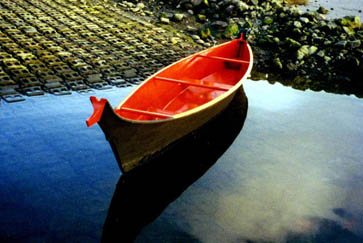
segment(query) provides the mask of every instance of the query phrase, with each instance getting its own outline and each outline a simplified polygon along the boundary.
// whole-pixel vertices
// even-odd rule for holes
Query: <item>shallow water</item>
[[[302,92],[277,84],[247,81],[244,86],[249,102],[248,114],[243,129],[229,149],[202,177],[193,184],[176,200],[169,205],[156,220],[142,230],[135,242],[243,242],[248,241],[303,242],[363,242],[363,144],[363,100],[355,97],[308,91]],[[39,242],[99,242],[112,197],[121,173],[99,126],[86,128],[85,121],[93,111],[87,95],[74,94],[65,97],[47,96],[32,98],[17,104],[0,103],[0,241]],[[96,91],[93,95],[109,98],[114,107],[131,89],[115,89],[107,91]]]
[[[322,6],[328,10],[330,11],[327,15],[328,18],[340,18],[346,16],[359,16],[362,20],[363,18],[363,12],[362,0],[351,0],[347,1],[337,0],[310,0],[308,5],[300,7],[305,10],[309,9],[310,11],[315,10]]]
[[[311,240],[306,242],[325,242],[326,237],[345,239],[354,242],[362,242],[363,238],[354,238],[352,234],[362,236],[363,222],[363,194],[361,189],[363,185],[363,130],[361,125],[363,120],[363,101],[353,97],[311,92],[301,92],[277,84],[273,86],[263,82],[246,82],[245,89],[249,102],[248,115],[243,130],[234,143],[216,164],[198,181],[193,185],[177,200],[152,224],[147,227],[139,237],[137,242],[158,241],[164,239],[168,242],[175,242],[175,235],[203,242],[241,242],[245,240],[282,242],[306,239]],[[346,218],[338,217],[339,212],[344,214]],[[164,228],[171,228],[171,233]],[[327,227],[332,230],[323,231]]]

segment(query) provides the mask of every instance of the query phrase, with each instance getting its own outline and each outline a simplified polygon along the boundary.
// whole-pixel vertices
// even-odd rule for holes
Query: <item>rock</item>
[[[205,22],[207,18],[206,15],[200,14],[198,14],[197,17],[200,22]]]
[[[307,41],[307,37],[305,34],[304,36],[300,36],[302,37],[298,40],[301,42],[303,42]]]
[[[290,62],[290,63],[287,64],[286,67],[289,71],[296,71],[297,70],[297,66],[294,64]]]
[[[173,17],[174,20],[178,21],[182,21],[182,20],[184,17],[185,16],[181,13],[175,13]]]
[[[225,29],[224,34],[224,35],[226,38],[230,38],[234,36],[237,36],[239,32],[239,29],[238,24],[234,23],[232,23]]]
[[[190,37],[194,40],[199,40],[201,38],[197,35],[193,35]]]
[[[176,37],[172,37],[170,40],[170,42],[174,45],[178,43],[179,43],[180,39],[181,38]]]
[[[144,13],[149,16],[154,16],[154,13],[151,11],[145,10]]]
[[[302,24],[298,21],[294,21],[293,25],[297,28],[302,28]]]
[[[358,16],[354,16],[352,20],[351,21],[351,27],[354,28],[361,28],[362,25],[361,22],[360,18]]]
[[[245,3],[242,1],[237,1],[237,3],[235,5],[237,9],[241,12],[242,12],[249,9],[249,6]]]
[[[306,17],[300,17],[300,20],[301,22],[306,24],[310,22],[310,20]]]
[[[214,21],[211,25],[213,26],[213,28],[221,30],[224,30],[228,25],[228,23],[224,21],[216,20],[218,21]]]
[[[126,2],[128,1],[124,2],[125,5],[130,8],[134,7],[134,4],[131,2]]]
[[[308,55],[312,55],[312,54],[316,53],[316,52],[318,49],[318,47],[314,46],[310,46],[308,49],[309,53],[308,51]]]
[[[145,7],[144,3],[141,2],[137,4],[136,7],[140,9],[144,9]]]
[[[335,42],[335,46],[344,47],[347,45],[347,41],[343,40],[344,41],[340,41],[336,43]]]
[[[128,69],[130,70],[125,70],[123,73],[124,78],[133,78],[137,76],[137,73],[136,69]]]
[[[202,45],[206,47],[210,47],[212,45],[210,43],[206,42]]]
[[[291,38],[286,38],[286,42],[288,46],[295,48],[297,48],[301,47],[301,44],[293,39]]]
[[[309,47],[308,45],[304,45],[302,46],[298,49],[297,54],[296,52],[297,58],[298,60],[302,60],[305,57],[309,55]]]
[[[273,63],[277,68],[282,69],[283,69],[283,66],[281,62],[280,58],[275,58],[273,61]]]
[[[328,14],[328,10],[321,6],[320,6],[317,11],[318,13],[323,14]]]
[[[272,24],[273,20],[271,17],[266,17],[263,22],[265,24],[269,24],[267,25]]]
[[[234,11],[235,7],[234,5],[230,5],[223,11],[229,16],[230,16],[234,15]]]
[[[165,17],[161,17],[160,19],[161,23],[165,24],[169,24],[170,22],[170,20],[169,19]]]
[[[326,63],[329,63],[330,62],[332,58],[328,56],[324,56],[324,59]]]
[[[246,19],[244,24],[243,27],[246,28],[252,28],[253,26],[253,24],[250,20]]]
[[[193,33],[197,33],[198,32],[198,28],[191,26],[187,26],[186,29],[188,32]]]
[[[194,7],[198,6],[204,1],[202,0],[192,0],[190,1]]]
[[[321,57],[325,57],[325,51],[323,50],[321,50],[316,54]]]
[[[204,44],[205,42],[201,39],[194,41],[199,44]]]
[[[209,37],[211,34],[211,32],[209,28],[205,28],[201,30],[200,34],[201,38],[205,39]]]
[[[168,13],[164,12],[160,14],[160,19],[161,17],[168,18],[173,16]]]
[[[336,19],[335,22],[340,25],[343,26],[348,26],[349,24],[349,20],[346,18],[342,18],[340,19]]]
[[[193,4],[189,3],[186,3],[182,6],[186,9],[189,10],[193,9]]]
[[[281,44],[280,43],[280,39],[278,37],[274,37],[273,40],[273,42],[277,45]]]
[[[302,10],[297,7],[293,6],[292,5],[289,9],[291,15],[295,17],[298,17],[302,15],[303,14]]]
[[[349,45],[352,49],[359,48],[361,45],[361,40],[355,40],[353,41],[349,41]]]
[[[343,26],[343,30],[350,36],[352,36],[356,33],[355,32],[352,28],[345,26]]]
[[[354,29],[358,28],[359,29],[362,25],[361,26],[361,21],[359,17],[357,16],[349,16],[339,19],[335,19],[336,23],[342,26],[346,26],[350,27]]]

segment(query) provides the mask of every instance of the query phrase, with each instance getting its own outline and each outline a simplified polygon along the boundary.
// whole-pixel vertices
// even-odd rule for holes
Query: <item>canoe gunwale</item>
[[[250,60],[246,61],[241,60],[240,64],[244,63],[249,65],[243,77],[232,87],[216,98],[204,104],[192,109],[175,115],[171,117],[158,120],[139,120],[129,119],[116,114],[119,118],[126,122],[138,124],[150,124],[167,122],[173,120],[185,117],[198,112],[209,107],[214,105],[229,96],[237,90],[247,78],[248,75],[251,71],[253,64],[253,57],[252,50],[250,46],[247,41],[241,40],[237,40],[246,45],[249,52]],[[173,63],[160,70],[145,80],[127,96],[118,105],[115,110],[120,109],[125,102],[140,88],[148,82],[149,80],[158,76],[158,74],[175,64]],[[193,59],[199,57],[209,57],[202,54],[209,50],[204,50],[195,54],[184,58],[179,61],[180,62],[189,58]],[[221,46],[230,44],[227,42],[214,47],[215,48],[221,47]],[[225,59],[228,61],[228,58]]]
[[[212,119],[217,116],[228,106],[240,89],[243,89],[242,84],[247,78],[252,68],[253,62],[253,57],[252,50],[246,41],[236,40],[245,44],[249,55],[249,62],[239,64],[245,65],[248,63],[248,67],[244,71],[243,75],[237,83],[214,99],[188,111],[173,115],[169,118],[157,120],[137,120],[129,119],[119,115],[118,110],[122,110],[122,105],[141,87],[151,79],[157,77],[161,72],[175,64],[174,63],[162,69],[148,78],[136,88],[114,109],[106,99],[99,100],[95,97],[91,97],[91,101],[94,107],[94,113],[87,121],[87,125],[93,125],[96,121],[103,131],[107,140],[110,144],[119,166],[123,173],[127,173],[140,165],[143,161],[172,143],[192,132],[205,124]],[[209,49],[184,58],[178,62],[188,59],[192,59],[197,55],[201,55]],[[228,45],[231,42],[227,42],[218,46]],[[188,85],[185,90],[189,87]]]

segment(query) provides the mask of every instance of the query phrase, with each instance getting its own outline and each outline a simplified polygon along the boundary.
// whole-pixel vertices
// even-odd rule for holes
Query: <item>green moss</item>
[[[269,24],[267,25],[272,24],[273,20],[271,17],[266,17],[264,20],[264,24]]]
[[[234,37],[232,36],[237,36],[239,32],[239,29],[238,24],[234,23],[233,23],[228,26],[227,27],[224,32],[224,36],[227,38]]]
[[[203,29],[202,29],[200,33],[202,38],[204,39],[208,38],[211,34],[211,32],[209,28],[208,27]]]

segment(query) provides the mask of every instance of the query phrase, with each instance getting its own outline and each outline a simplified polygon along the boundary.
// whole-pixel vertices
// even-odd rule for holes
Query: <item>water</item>
[[[168,206],[164,200],[159,202],[164,205],[159,207],[161,215],[144,228],[138,236],[135,242],[245,242],[249,241],[299,242],[363,242],[363,147],[363,100],[350,96],[328,94],[323,92],[299,91],[277,84],[247,81],[244,86],[249,102],[247,119],[241,132],[224,154],[189,187],[182,194],[183,186],[174,196],[178,198]],[[73,94],[66,97],[47,96],[32,98],[17,104],[0,103],[0,241],[39,242],[99,242],[112,198],[123,198],[125,191],[118,194],[118,189],[123,188],[117,163],[99,127],[86,128],[85,121],[93,111],[87,95]],[[115,106],[131,89],[115,89],[107,91],[96,91],[95,96],[108,98]],[[149,197],[142,200],[145,206],[158,201],[158,197]],[[116,204],[113,209],[123,214],[131,208],[118,208]],[[138,185],[149,184],[148,180],[142,181],[142,177],[137,177]],[[182,172],[187,176],[192,170]],[[119,234],[120,242],[124,234]]]
[[[362,19],[363,19],[362,4],[362,0],[351,0],[347,1],[335,0],[309,0],[310,4],[300,7],[305,10],[309,8],[310,11],[315,10],[322,6],[328,10],[329,10],[327,17],[331,19],[344,17],[345,16],[358,16]]]

